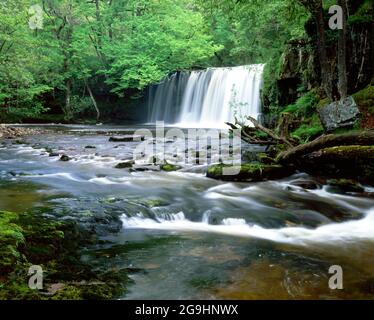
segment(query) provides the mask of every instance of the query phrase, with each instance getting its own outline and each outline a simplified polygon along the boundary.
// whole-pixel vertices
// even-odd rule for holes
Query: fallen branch
[[[271,130],[264,127],[256,120],[252,117],[248,116],[247,119],[252,122],[256,129],[257,129],[266,134],[276,141],[286,144],[289,147],[293,148],[294,146],[294,144],[284,137],[281,137]]]
[[[241,133],[240,138],[245,142],[250,144],[267,145],[276,145],[277,143],[273,141],[265,140],[258,139],[253,136],[249,134],[244,130],[246,128],[241,128],[231,123],[226,122],[225,124],[229,126],[233,130],[241,130]],[[238,133],[237,136],[239,136]]]

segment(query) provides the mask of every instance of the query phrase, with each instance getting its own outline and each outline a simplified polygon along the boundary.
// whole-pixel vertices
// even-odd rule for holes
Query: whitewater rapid
[[[126,229],[143,229],[186,232],[207,232],[239,237],[250,237],[264,239],[281,243],[300,245],[305,245],[323,243],[327,243],[334,244],[338,246],[344,243],[352,241],[363,240],[374,241],[374,209],[370,209],[366,214],[364,219],[338,223],[334,223],[322,226],[315,229],[310,229],[299,227],[291,227],[276,229],[267,229],[260,226],[247,224],[244,219],[229,218],[223,219],[222,224],[218,225],[214,225],[210,224],[205,221],[195,222],[186,219],[183,212],[176,213],[170,220],[157,219],[157,221],[149,218],[145,218],[140,214],[134,217],[122,216],[123,227]]]

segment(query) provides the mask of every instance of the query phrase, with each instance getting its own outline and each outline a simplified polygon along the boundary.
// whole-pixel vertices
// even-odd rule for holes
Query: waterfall
[[[195,127],[214,128],[225,127],[224,122],[233,122],[235,117],[244,122],[245,116],[249,115],[257,119],[261,112],[261,103],[260,94],[264,65],[250,65],[228,68],[212,68],[205,70],[188,72],[181,72],[175,73],[163,80],[160,84],[150,87],[149,91],[148,106],[148,123],[154,123],[157,121],[163,121],[169,125],[174,125],[182,127]]]

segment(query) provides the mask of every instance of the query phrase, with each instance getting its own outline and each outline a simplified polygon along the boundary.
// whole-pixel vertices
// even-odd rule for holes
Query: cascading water
[[[264,65],[250,65],[230,68],[213,68],[189,73],[183,72],[176,73],[164,79],[162,83],[156,86],[151,86],[149,94],[149,104],[148,123],[154,123],[157,121],[163,121],[167,124],[183,127],[203,127],[207,128],[211,127],[215,128],[224,127],[226,122],[233,122],[235,117],[243,121],[249,115],[257,119],[261,112],[260,90],[261,90]]]

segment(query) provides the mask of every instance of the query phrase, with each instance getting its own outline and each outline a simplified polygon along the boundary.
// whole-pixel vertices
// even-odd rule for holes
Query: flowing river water
[[[91,254],[88,249],[81,258],[94,260],[102,267],[128,268],[132,281],[122,299],[257,299],[374,298],[374,189],[367,185],[363,193],[350,193],[325,185],[302,173],[283,180],[257,183],[228,183],[205,178],[205,164],[188,166],[177,172],[147,171],[133,171],[113,168],[122,160],[131,159],[138,142],[108,142],[110,136],[116,134],[132,134],[137,127],[91,126],[51,126],[49,132],[27,137],[17,143],[6,141],[0,145],[0,210],[17,211],[38,210],[42,213],[66,220],[73,219],[99,235],[105,242]],[[344,273],[344,290],[329,289],[329,268],[334,265],[342,266]],[[50,157],[45,148],[51,148],[54,152],[68,154],[71,161],[63,162],[57,157]]]

